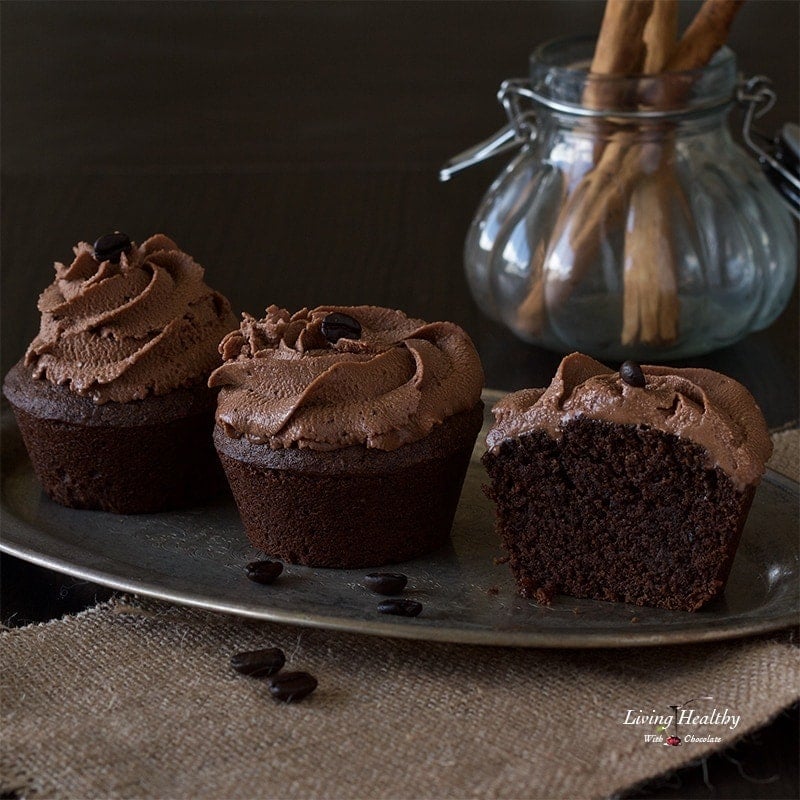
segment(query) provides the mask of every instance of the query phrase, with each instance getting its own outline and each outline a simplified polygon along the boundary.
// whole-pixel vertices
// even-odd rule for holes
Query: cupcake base
[[[216,394],[202,385],[173,391],[165,395],[127,403],[95,404],[91,399],[74,394],[67,387],[32,378],[32,371],[20,362],[6,376],[3,389],[14,413],[35,472],[46,493],[56,502],[72,508],[101,510],[119,514],[151,513],[190,506],[224,490],[224,479],[211,440]]]
[[[556,594],[689,611],[697,610],[723,591],[754,494],[754,487],[739,492],[721,468],[708,468],[705,448],[651,428],[578,419],[565,425],[560,442],[539,431],[504,442],[496,453],[486,453],[483,461],[493,482],[486,492],[496,504],[497,530],[504,545],[519,593],[547,604]]]
[[[318,567],[349,568],[373,567],[404,561],[437,549],[447,542],[475,440],[483,419],[481,402],[473,410],[450,417],[424,439],[389,452],[356,447],[327,452],[296,449],[275,450],[240,439],[230,439],[218,426],[213,437],[251,544],[273,557],[292,563]]]

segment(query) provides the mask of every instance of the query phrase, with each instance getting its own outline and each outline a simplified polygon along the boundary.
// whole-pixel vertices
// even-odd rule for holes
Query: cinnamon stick
[[[589,75],[581,101],[589,108],[601,109],[616,107],[620,102],[618,84],[602,79],[611,76],[622,76],[638,72],[641,68],[646,54],[643,33],[654,4],[654,0],[607,0]],[[621,166],[621,158],[628,140],[618,143],[597,174],[592,171],[586,185],[581,187],[582,191],[573,193],[559,215],[551,242],[557,242],[562,239],[574,215],[580,219],[583,209],[588,209],[590,213],[603,189],[603,184]],[[537,247],[531,262],[531,280],[528,294],[516,311],[516,326],[522,330],[535,335],[541,331],[546,317],[546,306],[552,300],[545,296],[544,267],[548,252],[547,248]],[[594,225],[586,229],[592,242],[585,244],[565,243],[568,250],[590,252],[599,237],[600,228]],[[608,150],[600,136],[594,150],[595,162],[599,164],[604,150]],[[571,261],[573,252],[566,252],[565,257]],[[560,295],[559,287],[553,287],[553,291]],[[580,272],[580,268],[573,267],[573,272]],[[561,302],[556,295],[553,302]]]
[[[642,343],[654,345],[667,344],[675,340],[678,334],[679,304],[677,292],[677,268],[672,231],[672,201],[679,200],[682,207],[688,206],[670,164],[674,156],[674,139],[668,127],[661,143],[639,148],[640,170],[645,173],[645,162],[657,159],[657,169],[653,174],[642,177],[632,190],[625,240],[622,344]],[[643,36],[647,47],[644,73],[649,74],[696,69],[706,64],[727,39],[731,24],[744,0],[706,0],[677,45],[674,40],[677,27],[677,4],[675,0],[657,0]],[[679,105],[688,86],[679,82],[662,81],[656,104],[659,108],[671,108]],[[633,152],[628,156],[632,160],[638,156]]]
[[[671,177],[670,166],[665,164],[651,175],[646,175],[636,182],[631,193],[624,243],[623,300],[623,324],[620,343],[626,345],[638,342],[656,346],[671,343],[678,337],[679,301],[677,289],[677,276],[670,210],[672,189],[680,189]]]
[[[643,41],[646,51],[643,69],[643,73],[647,75],[657,74],[663,71],[676,50],[678,26],[678,0],[654,0],[652,11],[644,28]]]
[[[669,73],[677,73],[672,80],[664,80],[653,85],[643,92],[642,102],[657,108],[666,109],[679,107],[691,85],[691,79],[679,73],[701,68],[707,65],[715,54],[727,39],[734,18],[745,0],[705,0],[697,14],[683,35],[661,71]]]
[[[624,76],[638,73],[645,58],[645,48],[643,33],[654,4],[654,0],[607,0],[587,83],[583,95],[583,104],[590,108],[603,109],[615,106],[618,99],[616,84],[601,79],[605,76]],[[600,80],[592,80],[592,76],[599,76]]]
[[[679,308],[676,256],[672,237],[671,194],[682,191],[675,178],[671,165],[674,149],[674,139],[670,131],[666,131],[662,142],[637,146],[628,158],[639,161],[638,168],[642,176],[634,185],[630,197],[624,244],[623,289],[623,320],[621,343],[626,346],[638,342],[650,345],[663,345],[674,341],[678,336]],[[677,0],[656,0],[644,32],[646,51],[644,70],[645,75],[658,74],[663,70],[676,49],[678,14]],[[654,163],[658,166],[647,175],[647,168]]]
[[[589,108],[600,109],[620,108],[626,106],[625,84],[607,78],[618,78],[638,73],[643,66],[646,54],[643,32],[651,13],[655,0],[607,0],[599,34],[582,99],[583,105]],[[601,132],[603,126],[599,126],[594,147],[594,160],[598,161],[606,145],[605,134]]]
[[[666,71],[681,71],[695,69],[706,65],[727,40],[733,19],[745,0],[706,0],[683,35],[674,53],[665,66]]]

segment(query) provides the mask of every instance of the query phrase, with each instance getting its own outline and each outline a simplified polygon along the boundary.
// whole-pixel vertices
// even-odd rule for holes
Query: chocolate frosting
[[[204,381],[213,368],[220,363],[216,347],[223,335],[235,327],[236,320],[226,299],[203,283],[204,269],[165,235],[157,234],[122,254],[118,263],[95,260],[92,245],[81,241],[74,249],[75,257],[70,265],[55,263],[56,279],[39,298],[38,307],[42,314],[40,331],[25,354],[25,364],[32,367],[34,377],[67,386],[75,393],[91,397],[96,403],[133,401]]]
[[[772,444],[764,418],[753,397],[741,384],[719,373],[703,369],[679,369],[662,366],[641,366],[647,382],[643,388],[632,387],[622,380],[619,373],[582,354],[574,353],[563,359],[549,387],[545,389],[527,389],[507,395],[493,407],[495,422],[487,436],[487,446],[495,453],[504,441],[535,431],[544,431],[554,439],[560,439],[563,426],[573,420],[581,418],[653,428],[696,443],[706,450],[710,468],[720,467],[740,490],[758,483],[772,451]]]
[[[471,340],[461,328],[449,322],[426,323],[390,309],[369,306],[304,308],[294,314],[272,305],[260,321],[245,313],[239,330],[226,335],[219,347],[226,362],[211,375],[208,386],[221,387],[216,421],[230,438],[246,437],[254,443],[269,445],[273,449],[297,447],[331,451],[357,444],[388,451],[421,439],[450,415],[472,409],[479,401],[484,379],[481,364]],[[362,329],[359,339],[341,338],[331,344],[322,333],[322,319],[337,311],[358,320]]]

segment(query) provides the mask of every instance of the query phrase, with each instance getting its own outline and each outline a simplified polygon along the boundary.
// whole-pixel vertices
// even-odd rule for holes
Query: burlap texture
[[[63,620],[2,633],[2,743],[0,789],[33,798],[574,798],[603,797],[719,749],[764,724],[799,697],[800,654],[788,634],[702,645],[632,650],[554,651],[467,647],[382,639],[250,621],[127,597]],[[734,731],[718,725],[692,725],[694,736],[721,736],[722,743],[688,743],[676,748],[643,742],[655,727],[623,726],[627,711],[659,709],[704,694],[742,719]],[[269,698],[265,682],[233,674],[227,661],[233,652],[271,645],[285,649],[289,668],[309,670],[319,678],[318,692],[298,705],[281,705]],[[778,463],[786,464],[785,450],[796,460],[799,434],[795,431],[777,437]]]

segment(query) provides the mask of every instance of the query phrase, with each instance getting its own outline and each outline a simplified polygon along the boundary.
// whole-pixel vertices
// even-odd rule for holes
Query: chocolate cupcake
[[[124,513],[152,512],[192,504],[223,483],[211,440],[216,394],[206,386],[209,373],[220,363],[217,347],[221,337],[237,325],[227,300],[204,283],[204,269],[167,237],[157,234],[139,246],[117,232],[98,240],[94,247],[82,241],[74,248],[75,258],[70,265],[55,263],[56,279],[40,296],[41,329],[22,359],[6,374],[3,390],[12,407],[37,476],[51,499],[70,507]]]
[[[521,594],[548,604],[556,593],[694,612],[723,591],[751,503],[773,446],[763,417],[750,393],[737,382],[714,371],[624,364],[619,373],[582,354],[565,357],[549,387],[511,393],[494,406],[495,423],[488,433],[484,463],[493,483],[486,491],[496,504],[498,533],[509,554],[509,562]]]
[[[482,368],[472,342],[461,328],[448,322],[426,323],[389,309],[370,307],[322,307],[293,314],[271,305],[262,321],[245,314],[240,329],[227,335],[219,347],[225,363],[212,374],[208,385],[220,389],[214,440],[251,543],[271,556],[293,563],[324,567],[355,568],[404,561],[439,547],[448,540],[464,477],[482,420]]]

